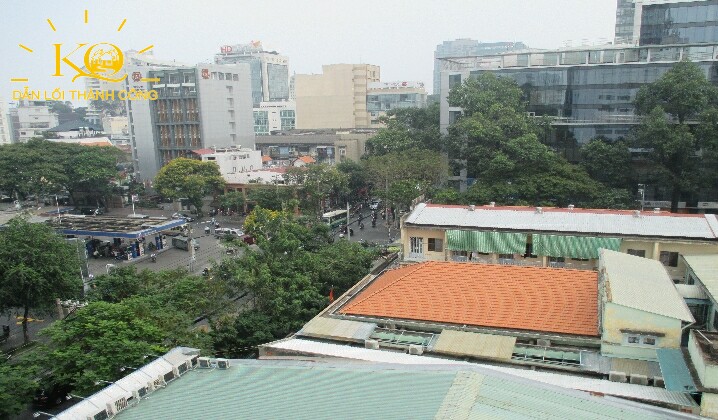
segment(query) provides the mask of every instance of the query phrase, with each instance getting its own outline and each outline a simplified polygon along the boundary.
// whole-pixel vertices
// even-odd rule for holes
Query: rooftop
[[[377,363],[363,364],[333,361],[236,360],[224,361],[222,367],[210,360],[211,368],[185,349],[180,354],[175,349],[160,359],[132,373],[57,415],[57,419],[110,417],[139,419],[252,418],[264,419],[287,418],[307,419],[406,418],[426,419],[443,418],[522,418],[531,417],[550,418],[680,418],[686,414],[639,403],[548,384],[480,366],[467,364],[433,365],[418,364],[410,366]]]
[[[673,282],[661,262],[654,260],[603,249],[601,253],[600,263],[604,271],[607,284],[607,298],[609,302],[643,311],[689,322],[695,321],[683,298],[676,288]]]
[[[714,299],[718,298],[718,256],[714,255],[683,255],[682,257],[692,272],[705,287],[708,292]]]
[[[140,218],[122,218],[103,216],[84,216],[66,215],[59,219],[52,219],[52,227],[66,235],[88,236],[120,238],[127,238],[136,239],[156,233],[168,230],[186,224],[185,219],[150,218],[152,217]]]
[[[591,271],[450,262],[426,262],[388,271],[375,279],[361,292],[341,308],[338,312],[348,315],[423,321],[461,325],[589,336],[598,336],[598,299],[597,274]]]
[[[711,214],[678,214],[665,212],[568,208],[530,207],[509,206],[503,207],[475,206],[473,210],[468,206],[428,204],[419,203],[406,219],[405,224],[411,226],[435,226],[447,228],[467,228],[479,230],[493,230],[497,229],[522,232],[546,232],[603,235],[614,235],[618,237],[657,237],[693,239],[718,241],[718,216]]]
[[[95,125],[88,121],[84,120],[76,120],[72,121],[69,121],[49,129],[48,132],[60,132],[77,131],[84,130],[97,132],[101,132],[103,131],[102,127]]]

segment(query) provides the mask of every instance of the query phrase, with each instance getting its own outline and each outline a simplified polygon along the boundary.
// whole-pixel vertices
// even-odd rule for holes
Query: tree
[[[338,203],[339,198],[345,196],[348,191],[348,176],[335,167],[324,164],[315,164],[302,167],[293,167],[288,169],[284,176],[286,183],[296,185],[301,208],[320,217],[326,208]]]
[[[462,107],[465,114],[450,126],[447,141],[449,156],[459,168],[464,167],[467,171],[468,177],[477,179],[466,195],[467,202],[484,203],[492,201],[503,204],[546,205],[564,206],[569,204],[591,206],[595,199],[606,196],[608,189],[602,184],[592,179],[583,168],[571,164],[538,140],[541,129],[527,114],[520,89],[513,80],[496,76],[492,73],[483,73],[475,79],[469,79],[463,84],[452,89],[449,95],[449,105]]]
[[[230,209],[237,213],[241,213],[244,208],[244,204],[245,202],[243,193],[238,191],[233,191],[224,193],[219,199],[220,203],[223,208]]]
[[[218,167],[214,162],[203,162],[198,160],[183,158],[178,158],[171,161],[161,169],[155,178],[154,186],[163,197],[172,199],[187,198],[192,205],[197,209],[198,214],[202,215],[202,199],[207,195],[221,191],[225,184]]]
[[[19,364],[11,364],[5,360],[0,360],[0,419],[10,418],[24,410],[29,402],[31,401],[34,393],[37,388],[37,384],[31,379],[35,371]]]
[[[645,155],[670,187],[671,193],[671,212],[677,211],[678,203],[683,193],[695,191],[704,183],[714,181],[716,177],[715,157],[718,151],[718,136],[715,127],[718,122],[718,112],[715,107],[718,100],[718,91],[706,78],[702,70],[694,63],[683,61],[676,64],[657,81],[641,88],[636,98],[636,109],[638,114],[644,117],[636,132],[634,142],[636,146],[648,151]]]
[[[79,297],[82,291],[82,281],[80,275],[80,264],[75,248],[69,244],[48,225],[29,222],[21,218],[13,218],[0,233],[0,312],[7,312],[14,309],[22,310],[22,324],[25,343],[29,341],[27,326],[30,310],[41,313],[51,311],[55,306],[56,298],[67,299]]]
[[[366,146],[368,155],[374,156],[414,149],[423,149],[437,152],[442,151],[442,137],[440,133],[440,108],[438,103],[434,103],[425,108],[402,108],[389,111],[386,115],[379,120],[386,126],[378,130],[377,134],[367,140]]]
[[[366,197],[367,191],[367,178],[364,166],[361,163],[350,160],[345,160],[336,165],[336,169],[347,176],[347,183],[348,191],[347,196],[341,201],[348,201],[350,202],[358,200],[362,197]]]
[[[164,344],[166,337],[162,330],[152,323],[137,316],[129,306],[122,303],[93,302],[83,308],[78,309],[72,316],[56,322],[40,333],[50,339],[43,352],[37,354],[37,363],[52,373],[47,380],[52,384],[58,383],[68,385],[77,393],[88,395],[105,386],[104,384],[95,385],[96,381],[114,381],[123,376],[120,369],[124,366],[136,366],[144,364],[146,356],[164,353],[168,349]]]
[[[295,188],[292,186],[285,186],[287,185],[271,187],[270,186],[258,186],[249,190],[247,200],[259,207],[272,210],[281,210],[284,208],[289,208],[288,203],[293,200]]]
[[[448,172],[446,160],[441,153],[420,149],[412,149],[401,152],[395,152],[367,158],[365,162],[368,177],[374,187],[374,194],[385,200],[407,208],[413,199],[428,191],[433,187],[442,183]]]
[[[633,184],[633,180],[631,154],[627,142],[622,140],[613,141],[600,138],[597,138],[590,141],[581,147],[581,165],[593,179],[611,187],[629,189]]]

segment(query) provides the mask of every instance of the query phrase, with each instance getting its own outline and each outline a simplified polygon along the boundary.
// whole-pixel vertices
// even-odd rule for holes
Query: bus
[[[336,210],[323,214],[322,218],[322,222],[328,224],[332,229],[346,223],[347,219],[347,209],[341,210]]]

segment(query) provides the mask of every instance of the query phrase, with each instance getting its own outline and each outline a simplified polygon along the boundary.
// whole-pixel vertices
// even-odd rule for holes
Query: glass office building
[[[535,116],[553,116],[554,137],[551,141],[564,147],[575,148],[595,137],[601,136],[611,139],[625,137],[638,122],[633,103],[639,88],[655,81],[683,58],[696,62],[712,82],[718,84],[718,45],[705,44],[640,47],[621,46],[576,50],[560,50],[468,58],[460,62],[456,60],[444,62],[447,86],[441,97],[447,97],[449,88],[470,77],[475,77],[484,72],[489,72],[514,79],[524,92],[528,101],[528,111]],[[445,99],[441,103],[441,122],[443,131],[461,115],[461,109],[449,107]]]
[[[640,45],[654,45],[700,43],[711,43],[718,42],[718,0],[706,0],[702,1],[693,1],[658,4],[644,4],[642,7],[640,23]]]

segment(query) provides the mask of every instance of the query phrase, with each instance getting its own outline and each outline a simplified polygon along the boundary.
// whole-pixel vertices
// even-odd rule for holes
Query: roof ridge
[[[356,305],[358,305],[362,303],[366,300],[383,291],[394,285],[400,281],[406,278],[408,275],[412,274],[428,265],[434,265],[435,261],[422,262],[424,263],[413,264],[409,266],[396,269],[390,271],[397,271],[416,266],[416,268],[412,270],[409,270],[401,276],[386,285],[367,295],[360,300],[357,300],[352,302],[342,309],[342,311],[345,311]],[[371,285],[373,283],[373,279],[372,282],[368,283],[367,286]],[[382,273],[379,277],[387,273]]]

